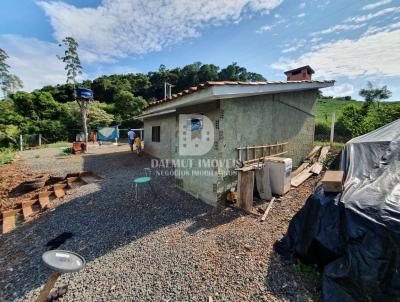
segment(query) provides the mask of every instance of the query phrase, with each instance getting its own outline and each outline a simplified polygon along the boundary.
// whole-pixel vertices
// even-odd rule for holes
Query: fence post
[[[334,133],[335,117],[335,112],[333,112],[332,115],[331,122],[330,137],[330,143],[332,146],[334,139]]]
[[[42,143],[42,134],[39,134],[39,138],[38,143],[40,147]]]
[[[20,135],[20,151],[23,151],[23,137],[24,136]]]

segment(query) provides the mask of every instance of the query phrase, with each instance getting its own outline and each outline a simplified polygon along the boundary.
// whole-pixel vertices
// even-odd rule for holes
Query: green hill
[[[326,124],[330,126],[332,113],[335,112],[336,117],[336,121],[342,114],[342,110],[346,105],[351,104],[357,104],[361,105],[363,103],[360,101],[350,100],[348,101],[343,99],[335,98],[319,98],[317,101],[317,106],[316,123],[321,123]]]
[[[345,100],[341,98],[319,98],[317,101],[317,106],[316,123],[326,124],[330,127],[332,113],[335,112],[336,116],[336,122],[341,115],[342,115],[342,111],[345,106],[349,104],[356,104],[361,106],[363,103],[362,101],[350,100]],[[382,106],[389,105],[389,104],[393,105],[395,104],[400,105],[400,101],[388,101],[379,103]]]

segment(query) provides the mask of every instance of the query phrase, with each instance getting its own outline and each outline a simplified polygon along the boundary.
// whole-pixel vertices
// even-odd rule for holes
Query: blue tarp
[[[103,141],[114,141],[119,138],[119,131],[118,126],[113,126],[111,127],[98,127],[97,130],[98,136],[97,134],[97,139]]]

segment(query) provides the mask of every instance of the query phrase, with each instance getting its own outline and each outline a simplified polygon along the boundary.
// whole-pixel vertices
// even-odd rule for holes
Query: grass
[[[15,154],[14,150],[6,148],[1,148],[0,151],[0,166],[6,164],[7,164],[11,162],[15,159]]]
[[[55,148],[70,147],[71,145],[71,143],[69,142],[62,141],[60,142],[52,143],[44,146],[47,148]]]
[[[314,141],[314,146],[324,146],[331,145],[332,148],[336,149],[340,149],[344,147],[345,145],[345,143],[341,142],[333,142],[332,146],[329,141]]]
[[[331,122],[332,113],[335,112],[336,122],[341,115],[342,115],[343,109],[346,105],[353,104],[361,106],[364,103],[361,101],[354,101],[356,100],[347,101],[343,99],[338,98],[334,98],[330,99],[321,98],[317,100],[317,110],[315,121],[317,123],[321,123],[330,126]],[[399,101],[390,101],[385,102],[379,102],[383,106],[392,104],[399,104]]]
[[[294,271],[298,272],[309,273],[313,278],[314,279],[319,282],[321,281],[321,275],[317,268],[313,266],[310,266],[305,264],[299,260],[297,260],[292,266]]]
[[[332,113],[335,112],[336,120],[342,115],[343,107],[349,104],[357,104],[361,105],[363,103],[359,101],[348,101],[341,99],[336,99],[332,98],[334,99],[319,99],[317,100],[317,104],[316,123],[321,123],[330,126],[331,122]]]
[[[56,157],[66,157],[71,155],[72,154],[68,151],[64,150],[63,151],[57,154]]]

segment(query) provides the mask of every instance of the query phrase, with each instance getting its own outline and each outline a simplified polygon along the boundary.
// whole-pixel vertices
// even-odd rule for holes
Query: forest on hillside
[[[105,75],[92,80],[86,80],[75,85],[93,90],[94,100],[90,102],[88,113],[88,126],[90,131],[99,126],[106,126],[117,125],[121,128],[136,127],[141,126],[141,122],[133,118],[141,113],[144,106],[150,101],[164,97],[164,82],[174,85],[172,92],[175,93],[207,81],[220,80],[245,81],[261,81],[266,80],[262,75],[249,71],[245,68],[233,63],[221,69],[216,65],[197,62],[180,68],[167,69],[165,65],[161,65],[158,70],[146,74],[138,73]],[[21,91],[9,93],[6,98],[0,101],[0,147],[7,147],[16,148],[18,144],[18,138],[21,134],[25,136],[42,134],[48,143],[64,140],[73,140],[76,134],[81,132],[82,126],[79,104],[74,101],[74,89],[72,84],[61,84],[54,86],[46,86],[32,92],[25,92]],[[330,117],[332,112],[336,112],[337,119],[335,129],[335,133],[340,140],[345,141],[353,137],[373,130],[400,117],[400,103],[384,102],[392,93],[385,87],[374,87],[370,84],[366,89],[360,89],[360,94],[366,102],[357,102],[348,97],[338,98],[324,97],[321,93],[317,105],[316,128],[316,137],[323,140],[330,136]]]
[[[164,82],[174,85],[172,92],[179,92],[187,88],[208,81],[222,80],[243,81],[261,81],[266,80],[262,75],[249,71],[245,68],[233,63],[221,69],[215,65],[196,62],[180,68],[167,69],[165,65],[161,65],[157,71],[153,71],[146,74],[140,73],[105,75],[92,80],[85,80],[75,86],[92,89],[95,99],[90,103],[88,115],[88,123],[89,129],[94,129],[99,126],[117,125],[123,128],[140,126],[140,121],[132,119],[136,115],[140,114],[144,106],[150,101],[164,97]],[[74,100],[74,89],[72,84],[61,84],[54,86],[45,86],[30,93],[21,91],[8,94],[6,99],[0,101],[0,146],[15,146],[16,138],[21,134],[42,134],[50,142],[62,140],[72,140],[81,130],[81,122],[78,105]]]

